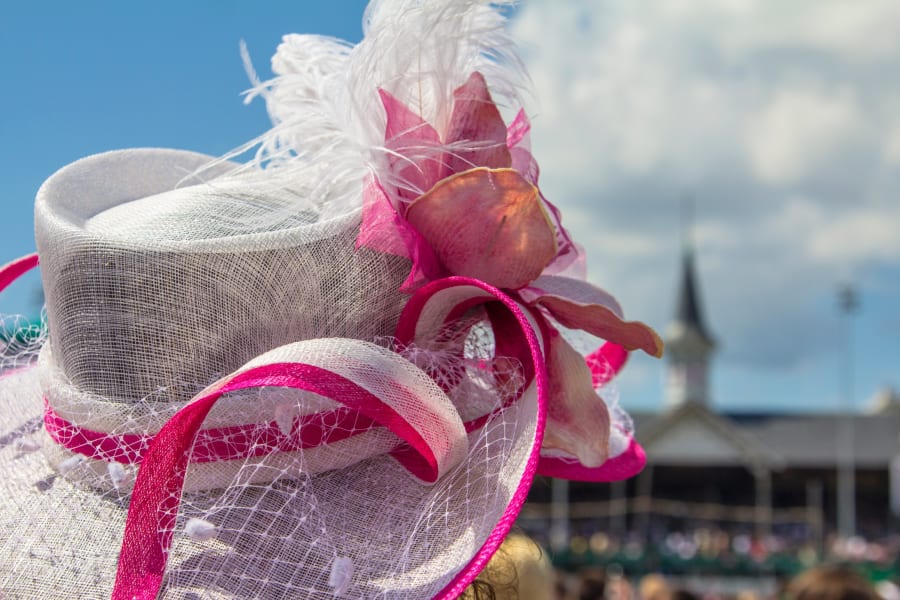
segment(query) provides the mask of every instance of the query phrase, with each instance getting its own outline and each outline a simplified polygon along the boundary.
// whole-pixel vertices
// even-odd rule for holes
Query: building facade
[[[712,402],[709,380],[716,344],[705,319],[692,250],[684,251],[674,320],[666,331],[665,409],[658,413],[633,413],[637,438],[649,458],[645,470],[631,481],[610,484],[540,481],[535,485],[521,522],[524,528],[558,551],[569,539],[613,539],[643,544],[659,542],[674,532],[700,530],[745,536],[749,539],[775,538],[821,552],[838,531],[840,513],[849,509],[853,515],[851,534],[874,540],[894,532],[900,504],[900,396],[886,390],[867,414],[826,414],[730,413],[717,411]],[[839,490],[839,466],[846,457],[837,441],[850,430],[852,441],[853,502],[848,508]]]

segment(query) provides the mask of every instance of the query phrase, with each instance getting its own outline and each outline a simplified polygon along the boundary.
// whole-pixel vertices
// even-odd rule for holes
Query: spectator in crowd
[[[638,598],[641,600],[671,600],[671,591],[669,586],[665,579],[661,574],[653,573],[645,576],[641,579],[638,585]]]
[[[525,535],[513,533],[508,536],[477,579],[460,598],[464,600],[548,600],[554,599],[554,573],[546,553],[537,543]]]
[[[789,600],[879,600],[879,597],[872,586],[854,571],[844,567],[827,566],[808,570],[795,577],[788,585],[785,591],[785,597]]]
[[[577,600],[604,600],[607,596],[607,585],[605,574],[601,569],[584,569],[580,574],[580,584],[578,588]]]

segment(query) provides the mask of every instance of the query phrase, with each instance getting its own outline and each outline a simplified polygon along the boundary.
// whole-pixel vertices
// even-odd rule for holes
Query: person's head
[[[552,567],[546,554],[538,544],[525,535],[514,533],[508,536],[477,579],[461,597],[466,600],[548,600],[554,597],[554,580]]]
[[[832,566],[827,566],[808,570],[795,577],[788,585],[785,591],[785,599],[790,600],[878,600],[879,597],[872,586],[856,572],[846,567]]]
[[[582,573],[577,598],[580,600],[599,600],[607,597],[608,592],[607,587],[607,582],[602,572],[593,570]]]
[[[656,572],[643,576],[638,585],[638,595],[641,600],[669,600],[671,597],[671,591],[669,586],[664,577]]]

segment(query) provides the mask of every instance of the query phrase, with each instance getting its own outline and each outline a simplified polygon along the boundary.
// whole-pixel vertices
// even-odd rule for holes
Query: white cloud
[[[900,126],[895,126],[890,132],[885,144],[884,151],[884,159],[886,163],[896,166],[900,166]]]
[[[816,169],[840,158],[857,141],[866,136],[865,123],[850,93],[827,95],[802,89],[779,89],[764,109],[748,117],[746,131],[748,149],[754,173],[763,181],[774,183],[791,183],[815,173]]]
[[[828,329],[812,307],[832,294],[836,280],[874,263],[900,266],[900,57],[900,3],[890,0],[856,3],[833,0],[776,1],[664,0],[640,3],[524,0],[512,30],[521,42],[540,102],[535,112],[533,139],[545,193],[564,211],[565,222],[588,250],[591,276],[618,296],[629,315],[662,327],[672,315],[679,246],[679,201],[688,195],[697,199],[696,239],[704,290],[714,326],[726,341],[725,357],[745,364],[796,365],[825,348]]]
[[[868,0],[861,2],[806,0],[794,0],[790,2],[774,2],[734,3],[740,8],[732,13],[744,22],[735,24],[734,20],[725,21],[726,29],[718,31],[725,50],[736,53],[789,46],[836,52],[849,59],[864,61],[895,55],[900,49],[900,39],[897,35],[897,23],[900,18],[900,6],[893,0]],[[684,11],[688,18],[698,11]]]
[[[872,208],[854,211],[848,215],[838,215],[825,222],[811,234],[808,242],[811,256],[826,262],[837,262],[849,259],[859,261],[867,259],[880,260],[895,260],[900,254],[900,211],[891,211]]]

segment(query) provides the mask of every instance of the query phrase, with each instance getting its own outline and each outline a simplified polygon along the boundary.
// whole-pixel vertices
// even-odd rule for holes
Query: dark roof
[[[840,445],[841,429],[847,417],[830,414],[793,414],[751,422],[743,422],[738,425],[740,429],[755,436],[767,447],[783,457],[790,466],[822,466],[835,464]],[[854,460],[859,467],[887,467],[900,450],[898,439],[900,432],[900,419],[882,416],[854,415],[852,419],[854,432]]]
[[[767,467],[782,468],[783,459],[725,416],[717,413],[704,404],[689,402],[671,408],[650,422],[640,419],[641,429],[636,429],[636,436],[647,452],[648,459],[657,464],[679,465],[698,464],[714,465],[719,464],[743,464],[749,468]]]
[[[844,417],[832,414],[788,413],[721,413],[717,416],[730,422],[737,430],[780,459],[785,467],[801,468],[805,467],[824,468],[832,467],[836,463],[841,428]],[[900,415],[861,415],[853,416],[854,432],[854,459],[859,468],[886,468],[894,457],[900,453]],[[641,438],[642,432],[652,431],[655,422],[666,417],[668,411],[654,413],[642,412],[632,412],[637,438]]]
[[[687,248],[683,254],[682,275],[681,284],[679,292],[676,316],[676,321],[696,330],[704,340],[712,344],[714,340],[704,322],[702,308],[695,273],[693,252]]]

